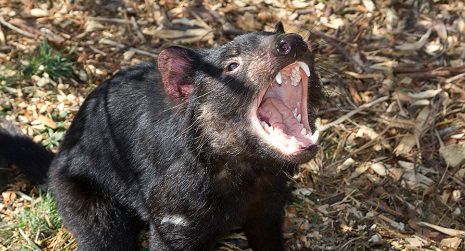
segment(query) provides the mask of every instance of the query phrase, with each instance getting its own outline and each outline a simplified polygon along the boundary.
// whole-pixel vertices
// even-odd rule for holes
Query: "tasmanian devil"
[[[76,238],[79,250],[135,250],[140,226],[149,225],[150,250],[212,250],[216,241],[235,226],[242,227],[253,250],[284,250],[282,231],[284,206],[290,195],[289,176],[299,164],[309,161],[316,153],[318,134],[314,127],[315,112],[321,92],[314,66],[314,59],[309,41],[294,33],[285,33],[281,23],[274,32],[255,32],[239,36],[229,43],[213,49],[191,49],[172,46],[161,51],[156,62],[143,63],[120,71],[93,91],[84,102],[62,142],[59,152],[55,156],[27,138],[3,129],[0,135],[0,155],[15,165],[36,182],[47,186],[56,200],[65,225]]]

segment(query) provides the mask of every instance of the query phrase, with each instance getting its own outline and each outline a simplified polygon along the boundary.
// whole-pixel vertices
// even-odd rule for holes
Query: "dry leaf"
[[[396,156],[403,156],[407,155],[416,144],[415,136],[412,134],[408,134],[404,135],[401,141],[394,150],[394,154],[396,154]]]
[[[443,90],[439,89],[436,89],[438,90],[429,90],[417,93],[408,93],[408,96],[415,99],[427,99],[431,98],[435,96]]]
[[[420,138],[422,137],[424,132],[428,127],[430,123],[431,113],[430,115],[431,109],[428,107],[424,107],[417,116],[415,120],[415,127],[414,134],[416,138],[418,144],[419,141],[420,143]]]
[[[47,14],[49,14],[47,10],[40,9],[38,8],[34,8],[33,10],[32,8],[30,12],[31,16],[36,17],[44,17],[49,15]]]
[[[440,246],[442,250],[447,249],[459,250],[458,249],[462,241],[462,239],[457,237],[454,237],[450,238],[446,238],[442,240],[441,239]]]
[[[419,237],[415,235],[416,236],[414,236],[410,238],[405,238],[405,242],[406,241],[409,248],[420,248],[425,246],[428,242],[422,238]]]
[[[374,172],[381,176],[385,176],[387,173],[385,166],[381,163],[373,163],[370,167]]]
[[[367,11],[372,12],[375,10],[375,5],[372,0],[362,0],[363,5],[364,5],[367,10]]]
[[[170,40],[180,43],[192,43],[200,41],[207,41],[213,38],[212,30],[203,28],[194,28],[192,29],[183,30],[169,29],[165,29],[157,30],[150,35],[163,39]]]
[[[9,205],[16,199],[16,193],[13,191],[6,191],[2,193],[2,196],[4,204]]]
[[[440,153],[443,159],[446,161],[447,165],[451,166],[453,168],[458,167],[461,165],[465,164],[465,144],[451,144],[440,148]]]
[[[104,25],[96,21],[92,20],[87,20],[85,24],[85,32],[91,32],[103,29],[106,27]]]
[[[399,50],[405,51],[412,50],[417,50],[423,47],[426,43],[427,42],[432,30],[430,29],[428,29],[428,30],[417,42],[413,43],[407,43],[400,45],[396,46],[395,48]]]
[[[448,40],[447,39],[447,28],[445,24],[441,21],[439,20],[435,20],[434,23],[433,27],[436,32],[440,38],[444,41]]]
[[[40,116],[36,119],[39,121],[43,124],[53,129],[56,129],[57,127],[56,123],[51,119],[45,116]]]
[[[355,164],[355,161],[351,158],[346,159],[341,165],[340,165],[336,168],[336,172],[338,173],[347,169]]]
[[[354,170],[349,178],[349,180],[351,180],[359,176],[365,172],[370,166],[367,164],[363,164],[359,166]]]

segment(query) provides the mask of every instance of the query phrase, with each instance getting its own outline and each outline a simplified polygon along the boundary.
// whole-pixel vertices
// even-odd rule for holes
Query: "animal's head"
[[[298,34],[284,32],[283,26],[279,22],[274,32],[256,32],[238,36],[232,41],[217,48],[209,49],[190,49],[179,47],[171,47],[162,51],[158,58],[158,66],[166,92],[174,102],[182,106],[184,115],[190,117],[191,129],[199,144],[203,144],[205,152],[218,155],[227,154],[247,158],[288,163],[302,163],[311,159],[315,152],[319,133],[315,129],[315,111],[322,93],[314,66],[314,56],[309,48],[310,41],[306,41]]]

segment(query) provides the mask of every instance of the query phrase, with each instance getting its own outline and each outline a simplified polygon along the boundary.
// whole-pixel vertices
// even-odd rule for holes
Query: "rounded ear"
[[[279,21],[275,26],[275,33],[285,33],[283,25],[281,21]]]
[[[162,50],[158,56],[157,61],[158,69],[161,75],[164,88],[168,96],[172,99],[179,102],[186,102],[190,93],[193,91],[193,67],[195,63],[196,55],[194,51],[186,48],[176,46],[172,46]]]

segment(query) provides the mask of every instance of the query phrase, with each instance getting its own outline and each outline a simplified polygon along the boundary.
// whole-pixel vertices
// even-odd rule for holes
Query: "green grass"
[[[56,234],[60,228],[62,223],[57,210],[56,204],[49,192],[45,194],[40,194],[38,198],[33,198],[30,207],[21,207],[17,213],[6,223],[4,218],[0,222],[0,238],[2,241],[2,245],[12,250],[40,250],[43,244],[42,241]]]
[[[73,77],[74,74],[72,68],[72,64],[69,59],[60,52],[53,49],[47,41],[43,40],[40,45],[38,49],[37,54],[31,57],[28,64],[24,67],[23,72],[25,76],[29,77],[33,75],[41,75],[46,72],[52,80],[57,81],[61,78],[65,79]]]
[[[7,88],[12,86],[16,84],[20,79],[20,74],[9,64],[2,64],[4,65],[0,65],[0,89],[3,89],[3,92],[4,91],[8,91],[3,88]]]
[[[10,86],[14,84],[19,78],[19,76],[15,74],[16,75],[2,75],[0,72],[0,85],[3,86]]]

